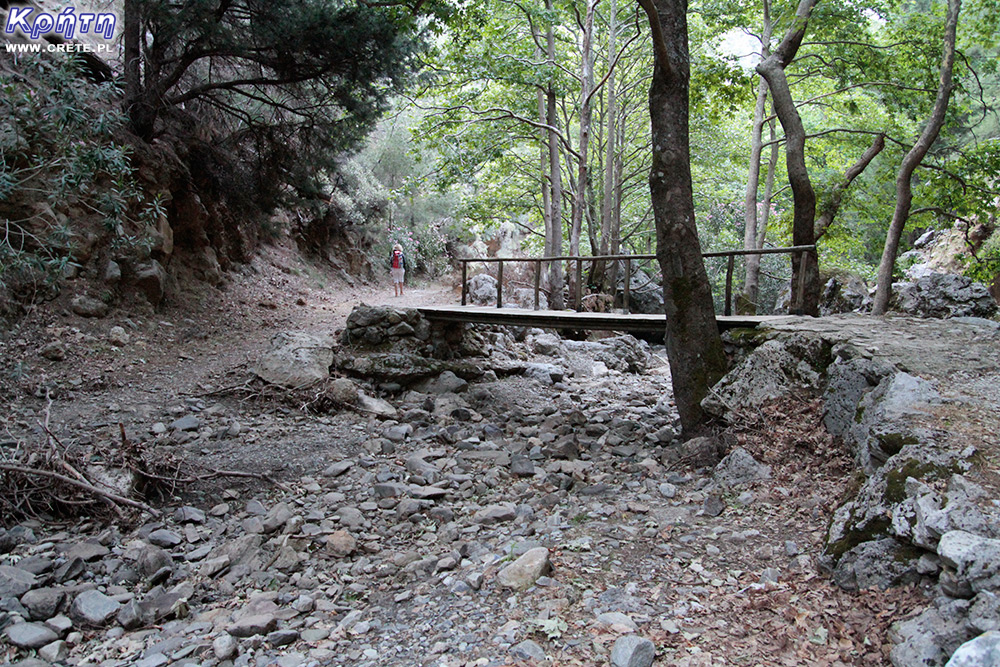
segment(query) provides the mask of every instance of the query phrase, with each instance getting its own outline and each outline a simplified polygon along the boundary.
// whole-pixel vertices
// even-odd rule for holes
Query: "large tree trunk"
[[[816,210],[816,199],[805,160],[805,130],[791,94],[785,71],[794,58],[806,32],[810,15],[818,0],[801,0],[793,24],[773,54],[758,64],[757,70],[766,80],[772,94],[775,111],[784,130],[786,139],[786,165],[793,196],[793,245],[812,245],[814,241],[814,225]],[[792,256],[792,298],[790,312],[817,316],[820,287],[817,254],[813,252],[797,253]]]
[[[141,55],[142,18],[138,0],[125,0],[123,10],[124,15],[123,20],[124,75],[125,83],[124,107],[132,130],[139,137],[147,141],[152,138],[157,114],[154,106],[147,101],[142,79]]]
[[[768,95],[767,81],[762,76],[759,81],[752,128],[751,143],[751,151],[745,200],[744,217],[745,229],[744,250],[758,250],[762,247],[757,245],[758,231],[758,200],[761,160],[763,145],[762,135],[765,122],[764,116]],[[759,286],[760,255],[747,255],[745,261],[745,277],[743,294],[737,298],[736,309],[739,314],[756,314]],[[770,16],[770,2],[763,0],[763,29],[761,39],[761,59],[769,58],[772,27]]]
[[[949,0],[944,39],[943,56],[940,68],[939,85],[934,107],[928,122],[916,143],[901,162],[896,181],[896,203],[891,223],[889,227],[877,275],[876,292],[873,303],[873,315],[885,315],[891,294],[892,276],[900,239],[912,205],[912,176],[936,139],[943,124],[953,86],[952,82],[957,26],[962,0]]]
[[[550,129],[548,142],[549,154],[550,200],[550,224],[546,231],[546,256],[554,257],[562,255],[563,242],[562,231],[562,185],[558,125],[559,121],[554,80],[550,81],[546,91],[546,122]],[[562,309],[564,304],[563,295],[563,277],[562,262],[556,261],[549,264],[548,276],[550,308]],[[546,34],[547,58],[554,71],[555,55],[555,43],[553,27],[550,22]],[[553,8],[552,0],[546,0],[546,8],[550,13]]]
[[[609,255],[611,244],[612,217],[614,212],[615,168],[617,145],[617,92],[615,88],[615,72],[613,66],[606,81],[607,92],[606,143],[603,182],[600,233],[598,255]],[[608,60],[613,65],[617,49],[617,0],[612,0],[609,15]],[[595,264],[593,273],[595,282],[613,294],[616,286],[607,280],[607,265],[603,262]]]
[[[649,19],[653,39],[655,62],[649,97],[653,153],[649,179],[657,236],[657,258],[662,271],[666,316],[666,343],[675,399],[684,431],[689,434],[704,422],[701,402],[711,387],[726,373],[727,363],[716,321],[710,286],[704,266],[695,221],[689,147],[689,63],[686,0],[639,0]]]

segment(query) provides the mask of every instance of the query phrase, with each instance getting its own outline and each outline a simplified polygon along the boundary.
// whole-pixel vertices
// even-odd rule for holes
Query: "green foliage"
[[[99,221],[106,238],[121,252],[148,250],[149,231],[163,211],[159,200],[147,201],[132,177],[128,146],[114,142],[114,133],[122,126],[122,119],[114,106],[118,93],[109,85],[96,85],[83,79],[73,66],[65,62],[36,57],[22,60],[0,74],[0,205],[0,287],[23,302],[51,296],[72,257],[78,235],[84,232],[79,218]]]
[[[386,264],[394,243],[402,244],[407,260],[407,269],[431,276],[441,275],[449,269],[447,246],[451,241],[467,240],[468,234],[456,216],[459,203],[458,189],[441,176],[441,162],[436,151],[408,131],[420,115],[413,112],[401,112],[382,121],[370,137],[365,149],[347,159],[339,166],[331,200],[338,211],[341,222],[362,227],[373,240],[370,260],[377,268]]]

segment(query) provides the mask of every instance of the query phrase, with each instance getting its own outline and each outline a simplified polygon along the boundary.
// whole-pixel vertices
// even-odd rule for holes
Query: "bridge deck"
[[[460,306],[437,306],[433,307],[418,307],[419,311],[429,320],[443,322],[459,322],[564,329],[621,331],[632,332],[665,332],[665,315],[604,313],[565,311],[537,310],[512,308]],[[789,319],[789,316],[717,316],[719,330],[754,327],[762,323]]]

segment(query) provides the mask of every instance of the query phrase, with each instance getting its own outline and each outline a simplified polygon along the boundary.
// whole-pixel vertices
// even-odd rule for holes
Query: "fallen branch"
[[[63,483],[80,488],[94,495],[110,501],[116,505],[126,505],[148,513],[154,516],[161,516],[159,511],[144,503],[126,498],[110,492],[102,490],[89,483],[82,481],[54,472],[28,467],[6,463],[0,463],[0,470],[54,479]],[[116,507],[119,511],[121,507]]]

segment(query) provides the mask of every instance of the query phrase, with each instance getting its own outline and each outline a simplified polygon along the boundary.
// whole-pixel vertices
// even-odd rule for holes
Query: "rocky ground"
[[[126,521],[28,519],[7,527],[0,570],[0,615],[6,660],[23,664],[126,665],[650,665],[888,665],[890,624],[918,615],[936,581],[928,576],[891,589],[842,590],[818,566],[831,517],[847,493],[857,490],[854,454],[825,431],[819,397],[805,390],[740,413],[716,442],[679,443],[662,349],[627,343],[642,352],[642,368],[616,363],[608,342],[573,342],[531,332],[508,354],[520,363],[551,364],[556,374],[497,376],[386,396],[397,414],[390,419],[324,402],[318,393],[279,390],[254,379],[251,370],[275,333],[292,330],[330,336],[358,301],[392,303],[390,291],[325,285],[316,270],[274,250],[228,284],[155,313],[128,312],[97,320],[41,310],[3,339],[5,435],[0,450],[7,459],[26,446],[109,451],[121,445],[120,422],[129,442],[142,443],[169,461],[197,462],[206,479],[181,485],[153,503],[163,514]],[[907,322],[903,325],[821,321],[827,335],[843,335],[873,356],[890,356],[956,400],[941,407],[970,417],[950,431],[994,457],[998,440],[996,340],[948,333],[947,324]],[[411,291],[398,305],[454,299],[449,289],[434,287]],[[274,480],[218,475],[219,471],[251,472]],[[984,466],[979,482],[989,484],[991,466]]]

